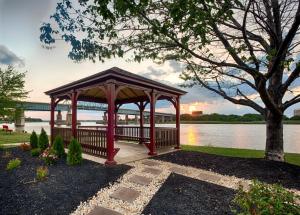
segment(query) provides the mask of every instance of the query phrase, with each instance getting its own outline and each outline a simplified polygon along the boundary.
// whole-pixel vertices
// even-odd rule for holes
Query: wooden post
[[[116,161],[114,159],[115,154],[114,143],[114,133],[115,135],[114,127],[115,121],[114,123],[115,101],[115,84],[113,83],[108,83],[107,88],[107,93],[108,111],[107,130],[107,159],[105,163],[107,165],[112,165],[116,164]]]
[[[75,90],[72,94],[72,134],[75,139],[77,136],[77,93]]]
[[[155,137],[155,111],[156,97],[154,92],[152,91],[150,95],[150,142],[149,149],[151,151],[147,154],[152,155],[156,155],[157,153],[156,154]]]
[[[140,116],[139,123],[140,121],[140,135],[139,142],[141,145],[144,141],[144,118],[143,114],[145,107],[143,102],[140,102],[139,106]]]
[[[51,145],[53,144],[54,138],[53,134],[54,126],[55,121],[54,123],[55,118],[54,120],[55,116],[55,100],[52,96],[51,98],[50,109],[51,113],[50,111],[50,131],[51,141]]]
[[[177,143],[175,149],[180,149],[180,98],[179,95],[176,99],[176,130],[177,128],[176,133]]]

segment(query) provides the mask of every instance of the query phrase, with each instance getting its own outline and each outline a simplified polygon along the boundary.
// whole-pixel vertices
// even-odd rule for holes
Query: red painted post
[[[55,100],[52,96],[51,98],[50,109],[51,113],[50,111],[50,131],[51,141],[51,145],[52,145],[54,140],[53,133],[55,116]]]
[[[177,128],[176,133],[177,143],[175,149],[180,149],[180,98],[179,95],[176,99],[176,130]]]
[[[73,92],[72,95],[72,134],[75,139],[77,136],[77,92]]]
[[[156,154],[155,137],[155,105],[156,101],[155,96],[155,94],[152,90],[150,97],[150,143],[149,148],[150,152],[147,154],[152,155],[156,155],[157,153]]]
[[[140,125],[140,139],[139,143],[142,144],[144,140],[144,119],[143,112],[145,108],[144,104],[142,103],[144,102],[140,102],[139,106],[140,114],[140,121],[139,119]]]
[[[107,159],[105,163],[107,165],[112,165],[116,164],[116,161],[114,159],[115,154],[114,143],[114,133],[115,135],[114,128],[114,123],[115,101],[115,84],[113,83],[108,83],[107,90],[108,113],[107,128]]]

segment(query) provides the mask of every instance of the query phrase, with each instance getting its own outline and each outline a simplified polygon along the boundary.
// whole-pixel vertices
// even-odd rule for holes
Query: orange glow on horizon
[[[206,109],[207,103],[201,102],[193,102],[195,103],[181,104],[181,113],[184,114],[190,114],[194,111],[204,111]]]

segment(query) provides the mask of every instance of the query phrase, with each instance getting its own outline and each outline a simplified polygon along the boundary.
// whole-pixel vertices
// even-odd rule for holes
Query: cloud
[[[25,65],[24,61],[20,58],[14,53],[7,48],[6,46],[2,45],[0,45],[0,64],[9,65],[16,65],[22,67]]]

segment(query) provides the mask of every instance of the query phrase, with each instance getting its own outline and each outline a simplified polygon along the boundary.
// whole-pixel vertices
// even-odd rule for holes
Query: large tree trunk
[[[283,140],[283,121],[282,123],[283,117],[281,116],[275,115],[268,111],[266,118],[266,143],[265,154],[265,158],[269,160],[280,161],[284,161]]]

